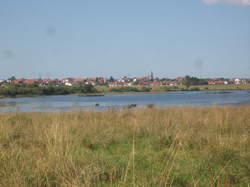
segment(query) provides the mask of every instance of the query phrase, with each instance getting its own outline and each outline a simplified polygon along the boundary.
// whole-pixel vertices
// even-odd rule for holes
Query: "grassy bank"
[[[131,111],[126,110],[122,111],[86,112],[48,113],[8,113],[0,114],[0,186],[112,186],[224,186],[246,186],[250,184],[250,106],[243,106],[239,107],[184,108],[158,109],[154,108],[150,109]]]
[[[116,88],[116,92],[114,92],[112,88],[107,87],[103,86],[97,86],[96,88],[99,93],[106,94],[148,94],[146,93],[154,94],[165,93],[171,91],[217,91],[221,90],[223,91],[228,90],[226,91],[235,90],[250,90],[250,84],[242,84],[238,85],[207,85],[193,86],[187,87],[183,85],[175,86],[163,86],[145,87],[144,86],[144,90],[146,90],[145,88],[148,88],[147,92],[139,89],[141,88],[140,86],[136,87],[137,86],[133,87],[136,88],[140,91],[132,91],[134,90],[128,91],[124,90],[119,91],[120,87]]]
[[[228,85],[205,85],[191,86],[187,88],[187,87],[183,85],[181,86],[166,86],[156,87],[155,90],[159,90],[172,91],[204,91],[211,90],[209,91],[224,90],[250,90],[250,84],[243,84],[237,85],[232,84]]]

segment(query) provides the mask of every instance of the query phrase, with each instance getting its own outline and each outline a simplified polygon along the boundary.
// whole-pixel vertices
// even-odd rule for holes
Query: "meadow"
[[[178,108],[159,109],[152,106],[148,109],[136,110],[125,110],[118,111],[110,110],[99,112],[73,111],[61,113],[57,112],[51,113],[0,113],[0,186],[54,186],[180,186],[250,186],[250,106]]]

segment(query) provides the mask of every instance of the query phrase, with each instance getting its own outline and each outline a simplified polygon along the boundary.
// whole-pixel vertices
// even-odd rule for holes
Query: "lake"
[[[8,98],[0,99],[0,112],[17,111],[27,111],[42,112],[59,111],[82,110],[93,110],[97,111],[106,109],[111,108],[119,109],[130,104],[136,104],[138,108],[142,108],[147,106],[149,104],[153,104],[159,107],[179,107],[212,106],[237,105],[250,104],[250,91],[240,90],[236,90],[234,91],[187,91],[169,92],[161,94],[127,94],[109,95],[93,97],[82,97],[74,95],[56,96],[27,97],[25,98]]]

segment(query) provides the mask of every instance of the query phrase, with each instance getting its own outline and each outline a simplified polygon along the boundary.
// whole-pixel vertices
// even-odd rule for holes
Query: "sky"
[[[13,75],[19,78],[46,78],[112,76],[116,77],[127,76],[131,77],[148,75],[151,70],[157,77],[173,77],[189,75],[202,78],[209,77],[226,77],[230,78],[243,77],[250,77],[250,0],[117,0],[44,0],[40,1],[28,0],[0,0],[0,79],[8,78]]]

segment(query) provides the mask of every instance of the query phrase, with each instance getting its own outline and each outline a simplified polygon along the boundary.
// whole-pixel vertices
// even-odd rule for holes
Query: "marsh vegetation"
[[[128,110],[116,111],[110,110],[99,112],[86,112],[76,111],[61,113],[0,113],[0,186],[50,186],[155,186],[246,186],[250,184],[250,106],[242,106],[240,107],[180,108],[159,109],[152,107],[141,110]]]

